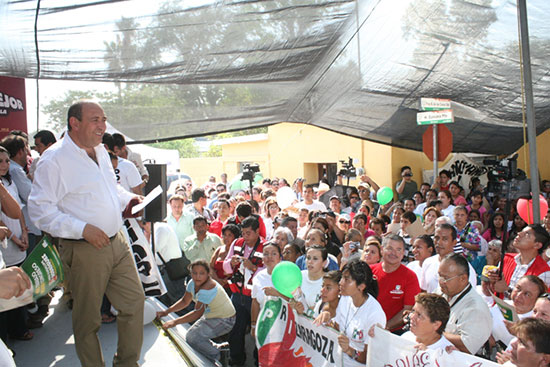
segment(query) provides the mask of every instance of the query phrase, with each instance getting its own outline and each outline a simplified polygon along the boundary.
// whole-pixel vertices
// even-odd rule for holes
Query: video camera
[[[507,159],[497,160],[491,160],[487,159],[483,161],[483,165],[492,166],[488,173],[487,196],[492,197],[496,196],[496,195],[508,197],[513,200],[522,197],[530,195],[530,183],[524,171],[517,168],[517,160],[518,154],[516,154],[512,157]]]
[[[353,178],[357,176],[356,169],[353,165],[353,159],[350,157],[348,157],[348,163],[344,160],[340,160],[342,167],[338,173],[339,176],[347,177],[349,180],[349,178]]]
[[[259,172],[260,168],[259,164],[252,163],[254,164],[246,163],[248,164],[244,164],[242,173],[241,180],[242,181],[248,180],[251,184],[254,180],[254,177],[255,173]]]

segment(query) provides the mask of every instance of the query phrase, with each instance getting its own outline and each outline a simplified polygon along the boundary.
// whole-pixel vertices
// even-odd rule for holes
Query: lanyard
[[[450,305],[451,310],[472,288],[472,286],[473,285],[469,284],[465,291]]]

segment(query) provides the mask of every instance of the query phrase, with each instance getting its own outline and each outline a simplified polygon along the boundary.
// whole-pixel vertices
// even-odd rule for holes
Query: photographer
[[[403,166],[401,169],[401,174],[402,180],[397,182],[396,187],[396,191],[398,195],[398,199],[401,200],[409,198],[412,198],[413,194],[418,191],[418,187],[416,182],[412,180],[412,176],[413,176],[411,168],[408,166]]]

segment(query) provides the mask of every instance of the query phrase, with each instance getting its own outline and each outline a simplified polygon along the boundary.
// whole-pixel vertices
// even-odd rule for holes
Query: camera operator
[[[401,174],[402,180],[397,182],[396,187],[396,191],[398,195],[398,199],[401,200],[407,199],[413,197],[414,193],[418,191],[418,187],[416,182],[412,180],[412,176],[413,176],[411,168],[408,166],[403,166],[401,169]]]

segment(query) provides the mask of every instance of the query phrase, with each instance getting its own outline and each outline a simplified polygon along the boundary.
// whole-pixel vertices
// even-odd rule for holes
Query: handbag
[[[190,272],[189,273],[189,268],[190,262],[183,253],[181,257],[172,259],[170,261],[166,262],[161,255],[157,252],[158,255],[164,265],[166,271],[170,280],[174,281],[182,279],[188,276]]]

